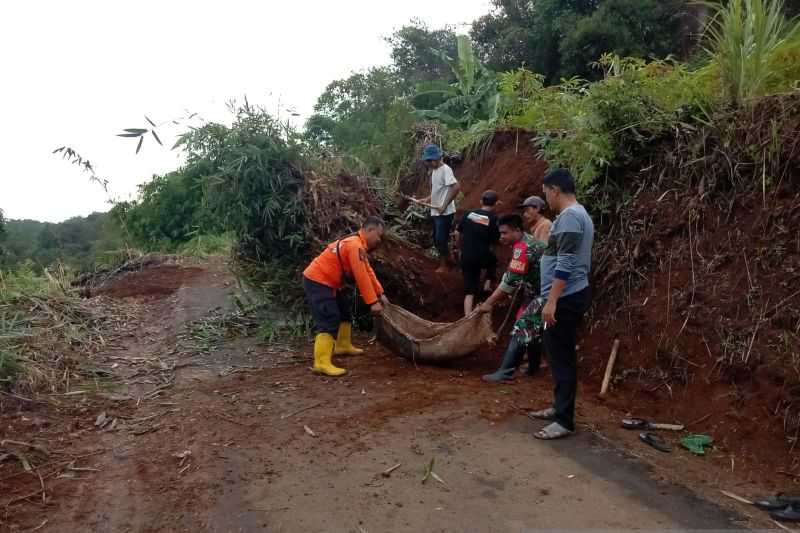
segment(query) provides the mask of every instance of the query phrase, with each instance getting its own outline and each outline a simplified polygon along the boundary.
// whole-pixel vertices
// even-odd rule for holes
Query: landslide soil
[[[60,458],[77,458],[65,464],[31,452],[34,470],[25,472],[17,461],[0,461],[1,530],[96,531],[501,531],[540,527],[651,528],[718,528],[765,525],[764,516],[719,494],[721,488],[752,497],[776,490],[792,490],[796,480],[792,428],[798,427],[792,401],[795,339],[782,337],[786,324],[751,318],[783,304],[786,323],[792,319],[791,284],[797,264],[797,197],[790,193],[767,206],[763,199],[744,195],[726,210],[714,206],[701,210],[690,199],[673,192],[678,209],[665,207],[663,192],[639,191],[625,235],[598,219],[599,231],[615,237],[600,241],[594,304],[580,344],[579,435],[551,445],[533,440],[529,434],[540,426],[523,417],[526,409],[548,404],[551,384],[548,376],[519,380],[514,386],[486,387],[478,377],[497,366],[499,346],[445,367],[416,367],[360,336],[369,353],[339,361],[350,373],[338,381],[310,374],[310,343],[264,344],[253,338],[207,339],[207,321],[226,309],[231,282],[221,265],[164,266],[125,276],[101,292],[130,305],[131,333],[92,362],[112,370],[117,379],[95,385],[90,394],[22,399],[0,396],[0,438],[32,443]],[[532,155],[525,133],[498,133],[487,156],[455,167],[465,191],[459,210],[474,208],[483,189],[498,190],[506,213],[527,195],[540,193],[545,165]],[[390,241],[374,258],[389,295],[428,318],[455,319],[461,302],[459,274],[435,275],[435,263],[422,251]],[[696,458],[678,446],[679,434],[663,434],[675,446],[672,454],[661,454],[637,442],[637,433],[618,429],[619,419],[626,415],[687,424],[687,431],[710,433],[717,442],[708,455]],[[611,394],[604,404],[594,399],[614,337],[622,343]],[[422,479],[431,460],[444,483]],[[118,426],[94,424],[102,413]],[[634,270],[644,279],[619,281]],[[735,364],[751,347],[748,364]],[[386,477],[380,473],[397,464],[402,465]]]
[[[231,281],[218,264],[202,267],[165,266],[149,269],[111,285],[104,295],[117,294],[130,306],[132,331],[93,361],[119,377],[116,387],[75,396],[43,395],[27,400],[3,396],[0,414],[2,437],[27,442],[70,462],[55,463],[36,456],[31,473],[6,460],[0,469],[0,505],[18,499],[4,508],[0,528],[5,531],[245,531],[517,531],[528,528],[734,528],[761,523],[762,518],[719,498],[717,486],[752,495],[758,489],[684,452],[665,456],[637,444],[636,435],[616,428],[616,414],[586,398],[579,403],[580,432],[574,438],[556,443],[535,442],[530,433],[540,426],[526,418],[523,411],[548,403],[550,380],[544,376],[501,387],[486,387],[478,377],[496,366],[496,357],[487,350],[449,367],[419,367],[386,351],[362,334],[358,339],[368,353],[338,360],[350,372],[342,379],[330,379],[309,373],[310,344],[269,344],[236,336],[211,345],[184,345],[183,340],[227,305]],[[423,479],[430,464],[439,478]],[[97,425],[100,414],[117,425]]]

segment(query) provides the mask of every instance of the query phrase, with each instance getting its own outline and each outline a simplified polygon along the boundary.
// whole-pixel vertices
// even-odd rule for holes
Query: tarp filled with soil
[[[463,357],[472,353],[492,338],[493,333],[489,314],[476,313],[451,323],[430,322],[396,305],[389,304],[384,307],[384,311],[376,323],[378,340],[385,346],[402,356],[415,362],[432,363],[449,361]]]

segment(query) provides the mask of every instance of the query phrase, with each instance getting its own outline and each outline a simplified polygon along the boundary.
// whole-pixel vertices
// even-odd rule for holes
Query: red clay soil
[[[532,144],[532,134],[519,130],[497,132],[485,157],[469,159],[454,167],[454,171],[461,185],[463,196],[458,206],[460,216],[465,210],[479,207],[482,193],[489,188],[498,191],[500,203],[497,212],[502,214],[511,212],[527,197],[534,194],[542,197],[542,181],[548,165],[537,157],[535,148]]]
[[[200,268],[175,265],[162,265],[143,271],[131,273],[107,287],[94,290],[94,295],[103,295],[117,298],[140,297],[159,297],[171,294],[187,281],[206,275],[206,271]]]
[[[513,212],[518,204],[527,197],[534,194],[542,195],[542,179],[546,170],[546,164],[537,158],[531,145],[532,137],[530,133],[519,131],[503,131],[496,134],[488,151],[479,159],[469,159],[454,167],[454,171],[462,187],[462,197],[458,201],[457,221],[466,210],[479,207],[482,192],[492,188],[499,193],[501,203],[497,209],[500,214]],[[372,254],[372,261],[389,295],[394,295],[399,304],[426,318],[441,321],[451,321],[461,317],[463,305],[463,282],[458,268],[446,274],[434,273],[439,264],[427,255],[423,249],[410,247],[398,241],[387,239],[383,247]],[[412,193],[422,197],[430,194],[430,183],[424,179]],[[508,260],[508,251],[500,249],[498,255],[502,263]],[[500,322],[504,310],[499,310]]]
[[[340,359],[350,372],[337,380],[312,375],[307,368],[310,347],[254,343],[248,338],[247,349],[231,348],[237,357],[248,355],[260,366],[241,366],[238,373],[221,373],[228,351],[189,355],[173,384],[154,395],[142,394],[159,388],[145,379],[143,391],[130,390],[128,399],[114,400],[96,395],[74,396],[48,395],[29,401],[0,396],[0,424],[2,436],[45,448],[52,457],[24,450],[43,478],[23,471],[16,461],[0,462],[0,493],[7,507],[0,519],[0,531],[31,530],[40,526],[42,531],[326,531],[324,526],[306,529],[297,526],[305,520],[330,521],[329,507],[340,508],[381,531],[427,530],[424,519],[436,524],[435,531],[468,530],[416,509],[415,505],[447,506],[455,513],[465,513],[465,502],[508,513],[515,505],[529,513],[528,524],[554,518],[549,524],[587,525],[586,518],[563,516],[563,503],[582,507],[603,526],[621,528],[642,524],[649,511],[675,505],[674,490],[653,480],[673,480],[684,455],[656,456],[637,442],[634,433],[613,432],[613,414],[582,397],[578,409],[582,430],[574,439],[573,453],[591,462],[592,455],[605,458],[591,471],[555,452],[559,448],[534,442],[528,434],[535,425],[520,413],[546,404],[550,395],[550,377],[524,378],[512,386],[492,387],[480,382],[479,375],[495,368],[498,360],[487,350],[446,367],[416,366],[359,337],[358,342],[368,348],[367,354]],[[145,377],[172,349],[183,325],[179,308],[193,308],[225,280],[211,270],[198,277],[194,269],[182,269],[185,290],[172,296],[136,295],[135,333],[108,355],[119,373],[132,363],[132,377]],[[654,472],[634,479],[653,494],[649,501],[614,497],[610,503],[629,507],[621,514],[611,506],[593,507],[592,492],[605,495],[607,479],[618,479],[628,460],[614,460],[619,451],[603,452],[583,423],[609,428],[611,439],[631,446],[655,465]],[[492,489],[505,496],[472,494],[466,490],[505,463],[520,475]],[[715,476],[705,461],[695,460],[693,468],[679,476],[682,481],[704,489]],[[417,467],[435,456],[437,469],[448,480],[446,489],[422,485]],[[392,477],[390,508],[375,498],[385,477],[376,474],[399,462],[403,465]],[[146,286],[166,277],[162,267],[143,272],[137,278]],[[391,520],[393,509],[399,509],[416,526],[404,528]],[[99,414],[122,421],[118,428],[95,426]],[[475,518],[477,530],[495,530],[489,515]],[[559,505],[540,505],[551,490],[560,495]],[[753,487],[740,487],[724,477],[725,486],[750,495]],[[295,356],[293,363],[270,366],[289,352]],[[210,299],[201,308],[207,311],[222,303]],[[626,477],[622,485],[629,495],[635,485]],[[472,457],[466,451],[489,438]],[[699,516],[709,507],[694,499]],[[306,498],[324,499],[328,503],[308,505]],[[400,493],[407,478],[409,493]],[[534,494],[536,505],[524,505]]]
[[[629,218],[596,221],[598,238],[595,249],[594,306],[581,341],[581,380],[586,391],[598,391],[614,337],[622,341],[608,405],[622,414],[630,413],[651,420],[686,423],[689,431],[712,434],[718,447],[708,460],[749,475],[779,476],[778,484],[800,478],[800,356],[800,297],[796,288],[800,270],[800,197],[785,180],[779,192],[738,194],[732,203],[719,206],[695,200],[701,193],[681,190],[679,183],[671,189],[666,179],[659,186],[633,193]],[[501,132],[481,161],[467,160],[454,168],[464,192],[458,213],[478,205],[483,190],[497,189],[503,202],[500,212],[507,212],[528,194],[541,194],[541,181],[547,165],[536,158],[528,133]],[[441,291],[429,283],[424,297],[456,310],[460,299],[451,295],[461,290],[457,272]],[[429,271],[414,271],[415,276],[432,277]],[[422,308],[403,301],[418,313]],[[417,194],[426,194],[424,183]]]
[[[516,206],[529,195],[542,195],[542,181],[548,165],[536,156],[536,150],[532,143],[534,134],[521,130],[496,131],[489,148],[482,154],[451,165],[461,186],[460,198],[457,203],[457,220],[466,210],[479,207],[482,194],[486,189],[494,189],[499,195],[498,214],[514,212]],[[405,178],[400,183],[405,194],[423,197],[430,195],[430,179],[421,179],[417,174]]]
[[[800,339],[797,334],[800,317],[797,283],[800,266],[800,245],[796,228],[800,227],[799,199],[769,199],[765,208],[761,194],[739,195],[731,206],[729,221],[726,209],[686,205],[676,210],[674,203],[658,203],[655,194],[643,194],[633,200],[638,209],[635,217],[649,220],[648,229],[628,235],[629,246],[638,250],[636,285],[622,292],[603,289],[621,285],[612,274],[615,264],[596,274],[601,281],[606,273],[606,285],[597,282],[595,310],[582,346],[584,379],[596,391],[614,338],[621,339],[620,358],[615,369],[616,383],[609,404],[645,418],[687,423],[689,431],[712,434],[718,447],[714,455],[737,468],[751,468],[766,476],[785,475],[787,481],[798,475],[799,458],[796,447],[800,423]],[[686,224],[691,210],[698,217],[692,225]]]

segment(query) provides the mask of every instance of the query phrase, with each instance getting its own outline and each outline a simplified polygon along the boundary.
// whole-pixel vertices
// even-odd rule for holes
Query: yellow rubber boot
[[[340,376],[346,373],[345,369],[336,367],[332,363],[332,358],[335,342],[333,336],[328,333],[320,333],[315,337],[314,354],[314,359],[313,372],[335,377]]]
[[[349,322],[342,322],[339,327],[336,341],[334,355],[358,355],[363,354],[364,350],[357,348],[352,345],[352,324]]]

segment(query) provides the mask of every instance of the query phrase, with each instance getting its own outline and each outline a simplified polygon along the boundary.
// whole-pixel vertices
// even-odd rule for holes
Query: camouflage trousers
[[[536,297],[521,306],[512,330],[511,335],[517,339],[518,344],[526,347],[542,337],[543,329],[543,322],[541,314],[545,302],[544,298]]]

